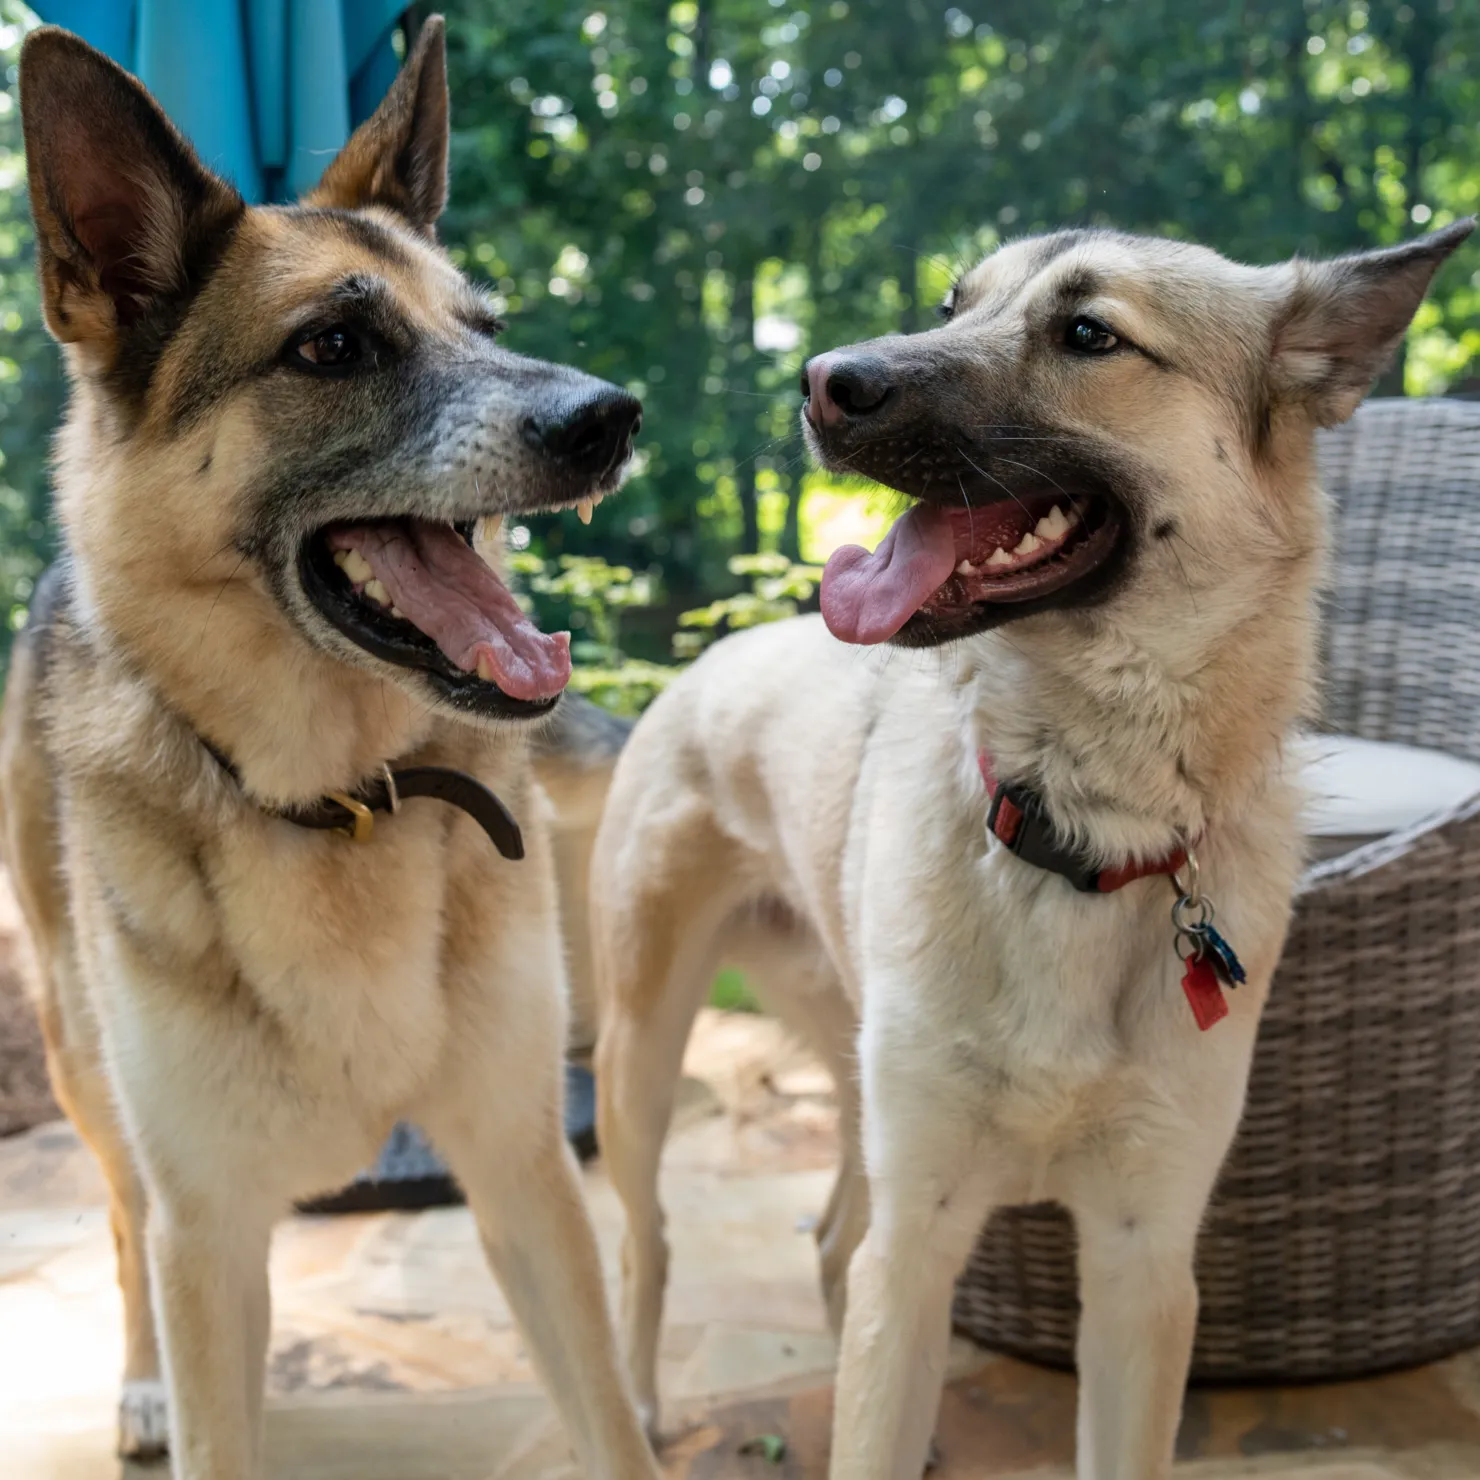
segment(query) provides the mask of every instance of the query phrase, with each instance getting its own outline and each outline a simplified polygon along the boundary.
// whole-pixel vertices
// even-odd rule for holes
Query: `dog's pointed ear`
[[[1293,281],[1276,318],[1272,348],[1274,399],[1303,404],[1314,421],[1328,427],[1349,418],[1395,353],[1437,269],[1475,228],[1471,217],[1403,245],[1317,262],[1296,261],[1283,271],[1293,274]]]
[[[162,304],[190,294],[245,206],[237,191],[202,167],[191,148],[142,86],[123,69],[67,31],[47,26],[32,32],[23,46],[19,71],[21,110],[44,311],[49,330],[64,343],[93,343],[107,352],[121,332]]]
[[[445,25],[441,15],[432,15],[422,24],[413,50],[377,110],[356,131],[305,200],[306,204],[354,209],[377,205],[397,212],[418,229],[430,235],[444,207],[448,189],[449,104],[446,71]]]

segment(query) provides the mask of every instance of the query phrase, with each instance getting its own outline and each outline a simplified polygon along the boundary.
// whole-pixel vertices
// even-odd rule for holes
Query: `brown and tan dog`
[[[770,951],[756,988],[835,1067],[843,1110],[843,1167],[819,1231],[825,1292],[842,1340],[832,1461],[834,1480],[918,1480],[943,1380],[953,1281],[993,1207],[1052,1198],[1078,1221],[1083,1302],[1078,1474],[1085,1480],[1160,1480],[1168,1474],[1197,1310],[1192,1253],[1207,1199],[1239,1118],[1262,1003],[1282,947],[1301,850],[1286,738],[1309,709],[1326,510],[1313,470],[1313,429],[1348,417],[1403,334],[1434,271],[1474,224],[1461,223],[1405,247],[1328,262],[1251,269],[1190,245],[1088,230],[1004,246],[956,283],[939,328],[820,355],[806,369],[806,437],[825,467],[880,479],[916,500],[875,553],[839,551],[823,578],[822,614],[726,638],[667,690],[644,716],[618,764],[592,867],[593,937],[603,1015],[598,1081],[602,1146],[629,1219],[623,1253],[625,1346],[649,1422],[666,1260],[656,1174],[684,1042],[716,959]],[[1248,983],[1224,994],[1207,955],[1183,991],[1195,937],[1173,938],[1171,872],[1197,893],[1184,852],[1194,848],[1219,927],[1242,955]]]
[[[22,103],[45,313],[68,359],[74,393],[57,448],[56,494],[65,550],[14,657],[0,738],[5,848],[39,960],[42,1013],[57,1094],[105,1165],[129,1325],[121,1433],[126,1452],[161,1449],[168,1425],[177,1475],[193,1480],[244,1480],[259,1473],[270,1227],[295,1199],[336,1186],[370,1159],[397,1118],[425,1125],[465,1188],[488,1253],[589,1475],[650,1478],[656,1471],[615,1358],[597,1254],[562,1128],[563,977],[546,803],[531,773],[530,722],[551,712],[569,672],[565,640],[540,634],[472,545],[477,521],[599,497],[620,482],[640,408],[619,388],[499,349],[490,304],[455,270],[433,237],[446,192],[447,106],[441,21],[428,22],[395,87],[300,207],[252,209],[199,162],[138,83],[66,32],[37,30],[22,52]],[[406,767],[457,770],[457,808],[411,792]],[[523,830],[523,861],[508,826],[485,787],[500,795]],[[406,790],[397,809],[382,774],[393,763]],[[356,843],[315,823],[355,824]]]

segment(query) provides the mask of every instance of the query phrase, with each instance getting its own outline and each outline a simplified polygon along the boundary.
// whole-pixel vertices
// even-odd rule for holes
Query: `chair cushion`
[[[1430,815],[1448,811],[1480,793],[1480,765],[1439,751],[1337,735],[1310,734],[1297,737],[1293,752],[1301,761],[1308,798],[1303,817],[1313,856],[1326,859],[1409,826]]]

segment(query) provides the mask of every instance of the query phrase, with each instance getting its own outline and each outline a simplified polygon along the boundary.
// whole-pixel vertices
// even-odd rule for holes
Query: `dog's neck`
[[[247,791],[258,800],[283,807],[309,802],[331,791],[346,790],[422,747],[447,721],[397,685],[313,648],[282,612],[261,573],[237,549],[223,520],[194,532],[194,544],[168,548],[138,538],[129,515],[135,498],[178,486],[192,489],[204,509],[229,502],[232,488],[200,482],[199,463],[215,445],[205,434],[143,445],[136,455],[114,453],[119,434],[107,403],[87,387],[78,387],[58,440],[57,497],[72,563],[71,604],[78,627],[102,665],[132,670],[157,694],[161,709],[177,717],[232,761]]]
[[[959,671],[967,743],[989,752],[999,777],[1026,785],[1040,794],[1056,826],[1101,866],[1168,854],[1179,845],[1202,837],[1271,782],[1280,767],[1283,740],[1308,709],[1313,689],[1315,557],[1308,568],[1284,571],[1259,602],[1194,648],[1186,634],[1196,626],[1169,609],[1154,629],[1117,620],[1113,611],[1035,618],[966,643]]]
[[[73,556],[72,611],[76,626],[107,671],[132,670],[157,697],[157,708],[199,739],[202,766],[215,769],[211,751],[228,758],[245,791],[254,799],[277,807],[308,803],[330,792],[349,790],[381,768],[423,750],[447,724],[397,687],[311,650],[270,605],[267,596],[238,579],[212,592],[203,586],[172,601],[173,622],[149,622],[147,603],[122,604],[108,587],[130,575],[109,569],[100,577],[92,562]],[[204,645],[216,623],[230,640]]]

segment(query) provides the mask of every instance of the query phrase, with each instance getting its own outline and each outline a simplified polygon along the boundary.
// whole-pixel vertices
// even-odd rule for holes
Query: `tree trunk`
[[[743,460],[737,459],[736,480],[742,519],[741,553],[755,553],[759,550],[758,499],[756,480],[756,457],[752,448],[743,448],[745,441],[754,444],[756,433],[752,412],[757,402],[747,393],[753,388],[751,375],[746,367],[744,393],[740,396],[742,424],[747,428],[747,436],[742,439]],[[754,343],[754,265],[747,263],[736,275],[733,314],[738,343],[751,350]]]
[[[790,431],[784,446],[784,457],[789,479],[788,502],[781,536],[780,553],[794,561],[800,561],[800,508],[803,492],[803,482],[810,464],[800,425],[800,405],[793,409]],[[822,234],[815,224],[806,233],[803,250],[809,295],[814,306],[814,315],[823,302],[821,252]],[[812,343],[808,345],[809,354],[821,353],[829,346]]]
[[[1403,50],[1410,72],[1410,93],[1404,140],[1405,199],[1410,211],[1422,201],[1422,174],[1431,121],[1431,80],[1440,34],[1440,22],[1433,0],[1421,0],[1411,8],[1414,13],[1406,28]],[[1399,396],[1405,394],[1407,338],[1399,346],[1392,364],[1378,381],[1374,394],[1381,396]]]
[[[799,519],[803,480],[807,469],[807,456],[798,423],[794,421],[791,433],[784,446],[787,467],[790,471],[790,489],[780,543],[780,553],[794,561],[801,560]]]
[[[697,16],[693,35],[694,51],[694,64],[693,69],[695,89],[703,88],[707,83],[710,61],[711,16],[709,4],[704,0],[700,0],[697,9]]]

